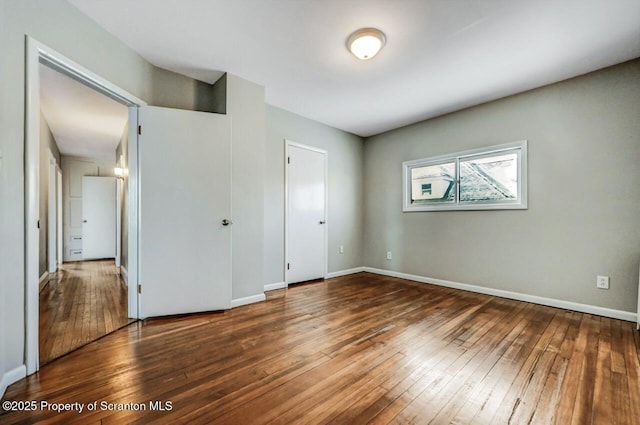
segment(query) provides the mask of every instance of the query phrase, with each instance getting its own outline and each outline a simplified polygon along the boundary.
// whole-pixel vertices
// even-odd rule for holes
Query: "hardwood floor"
[[[130,323],[127,314],[127,289],[119,275],[113,260],[91,261],[64,263],[55,274],[50,275],[49,282],[39,293],[40,312],[39,321],[39,352],[40,364],[43,365],[55,359]]]
[[[84,411],[58,412],[39,408],[34,412],[2,412],[0,423],[121,424],[125,423],[182,424],[418,424],[640,424],[640,339],[633,323],[370,274],[363,273],[266,293],[268,301],[218,313],[150,320],[133,324],[43,367],[40,372],[9,387],[4,400],[44,400],[50,403],[85,403]],[[147,410],[105,410],[102,401],[130,408],[143,406]],[[165,410],[150,410],[154,402],[161,402]],[[87,410],[87,403],[98,402],[94,410]]]

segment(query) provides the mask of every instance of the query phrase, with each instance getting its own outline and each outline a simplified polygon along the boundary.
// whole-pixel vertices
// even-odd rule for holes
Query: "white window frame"
[[[513,142],[460,152],[403,162],[403,212],[429,211],[476,210],[528,209],[527,188],[527,140]],[[466,159],[483,156],[491,156],[503,153],[516,153],[518,164],[518,195],[515,200],[495,201],[461,202],[459,198],[460,192],[460,162]],[[411,203],[412,195],[411,169],[450,162],[455,163],[455,198],[453,202],[446,202],[416,205]]]

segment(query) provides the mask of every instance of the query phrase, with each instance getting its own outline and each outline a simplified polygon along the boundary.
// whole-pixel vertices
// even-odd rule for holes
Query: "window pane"
[[[455,162],[411,168],[411,204],[420,205],[435,203],[450,202],[455,202]]]
[[[460,162],[460,202],[485,202],[516,201],[518,194],[518,153],[508,153],[462,160]]]

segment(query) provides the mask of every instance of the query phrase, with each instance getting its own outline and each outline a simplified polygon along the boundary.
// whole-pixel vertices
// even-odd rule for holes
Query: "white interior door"
[[[287,252],[286,283],[292,283],[325,277],[327,264],[326,255],[326,180],[327,152],[322,150],[288,142],[287,147],[287,237],[286,248]]]
[[[116,178],[109,177],[82,176],[82,215],[83,219],[82,228],[82,256],[84,260],[110,258],[115,258],[116,242]]]
[[[226,309],[231,307],[231,226],[222,224],[231,218],[231,140],[230,117],[216,114],[151,107],[141,107],[139,113],[141,132],[139,137],[140,209],[140,236],[139,281],[141,286],[140,305],[140,317],[147,317]]]

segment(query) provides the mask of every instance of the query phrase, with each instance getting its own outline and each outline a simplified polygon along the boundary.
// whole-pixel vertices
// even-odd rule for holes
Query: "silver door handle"
[[[318,224],[324,224],[327,222],[323,220],[322,220],[318,222],[320,223]]]
[[[234,223],[232,221],[227,219],[223,219],[222,221],[222,225],[224,226],[228,226],[229,225]]]

